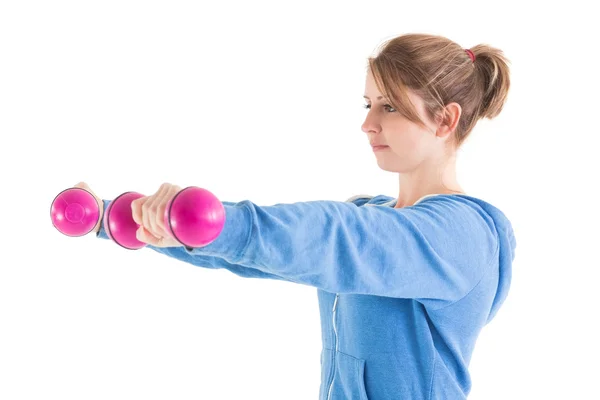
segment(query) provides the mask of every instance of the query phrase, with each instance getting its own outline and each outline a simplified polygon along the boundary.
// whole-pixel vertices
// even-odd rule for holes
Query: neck
[[[450,159],[443,168],[436,167],[428,168],[422,165],[419,168],[409,172],[399,174],[399,183],[400,189],[395,208],[400,208],[414,205],[418,200],[427,195],[432,194],[463,194],[465,193],[458,183],[456,177],[456,165],[455,158]]]

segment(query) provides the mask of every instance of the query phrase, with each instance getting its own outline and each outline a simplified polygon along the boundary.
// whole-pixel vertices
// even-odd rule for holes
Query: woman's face
[[[365,90],[366,105],[369,109],[361,130],[366,133],[371,146],[381,145],[385,147],[372,147],[379,166],[386,171],[402,173],[409,172],[415,169],[424,161],[433,156],[433,152],[439,151],[439,143],[436,139],[436,125],[427,118],[425,113],[424,104],[420,97],[410,91],[407,94],[423,121],[427,124],[427,129],[410,121],[398,111],[392,108],[387,101],[378,90],[374,78],[369,70],[367,76]]]

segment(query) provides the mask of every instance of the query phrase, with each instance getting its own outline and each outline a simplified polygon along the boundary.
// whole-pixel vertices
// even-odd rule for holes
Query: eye
[[[389,105],[387,104],[386,103],[383,107],[387,109],[388,109],[388,112],[395,112],[396,110]],[[366,109],[370,109],[372,105],[366,104],[362,106]],[[390,110],[392,110],[394,111],[389,111]]]

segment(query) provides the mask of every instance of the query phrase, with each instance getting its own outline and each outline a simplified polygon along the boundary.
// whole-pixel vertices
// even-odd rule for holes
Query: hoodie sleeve
[[[231,263],[221,257],[208,255],[196,254],[192,255],[182,247],[158,247],[147,244],[146,248],[149,248],[157,252],[178,260],[200,267],[215,269],[225,269],[241,277],[248,278],[256,278],[280,280],[288,280],[283,277],[256,269]],[[96,236],[102,239],[109,239],[107,234],[102,224]],[[104,206],[104,210],[106,210],[111,201],[103,200]],[[235,203],[227,202],[223,202],[224,205],[232,205]]]
[[[202,248],[182,248],[191,255],[220,257],[230,263],[276,275],[288,280],[316,287],[332,293],[350,293],[425,300],[440,306],[456,301],[465,296],[479,281],[490,267],[498,262],[499,242],[493,219],[474,203],[452,196],[438,195],[412,206],[398,209],[384,206],[360,206],[354,202],[316,201],[260,207],[248,200],[225,205],[226,223],[218,239]]]

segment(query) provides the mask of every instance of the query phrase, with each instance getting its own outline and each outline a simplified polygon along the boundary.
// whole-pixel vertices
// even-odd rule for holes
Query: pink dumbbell
[[[82,236],[92,231],[100,216],[100,212],[98,204],[96,200],[92,194],[85,190],[80,188],[71,188],[63,191],[56,196],[51,206],[51,218],[54,226],[62,233],[68,236]]]
[[[190,247],[203,247],[216,239],[222,230],[225,222],[225,211],[222,203],[208,190],[197,187],[187,187],[176,194],[165,209],[164,222],[169,234],[183,245]],[[91,232],[98,221],[100,212],[96,200],[92,194],[80,188],[70,188],[58,194],[52,203],[51,210],[51,216],[54,226],[62,233],[69,236],[81,236]],[[109,203],[103,219],[103,225],[108,237],[123,247],[130,249],[139,249],[145,246],[144,242],[137,240],[136,233],[139,226],[132,218],[131,202],[145,196],[136,192],[127,192],[122,194]]]

